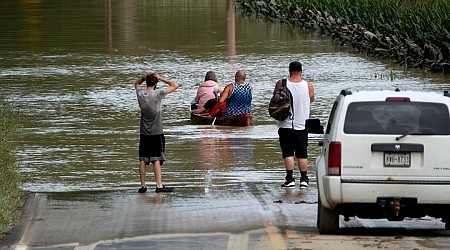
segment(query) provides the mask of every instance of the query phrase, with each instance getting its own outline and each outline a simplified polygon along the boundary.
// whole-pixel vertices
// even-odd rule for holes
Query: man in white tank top
[[[290,76],[287,80],[286,86],[290,91],[292,95],[292,105],[290,111],[292,115],[283,121],[277,121],[278,132],[279,136],[280,146],[284,160],[286,171],[286,175],[285,182],[280,186],[285,187],[295,187],[295,178],[293,177],[293,173],[295,166],[294,154],[297,159],[299,169],[301,174],[300,183],[300,188],[307,188],[309,184],[309,181],[307,173],[308,167],[308,156],[307,152],[308,140],[308,134],[305,128],[305,121],[309,118],[310,108],[310,104],[315,100],[313,84],[302,79],[302,66],[300,62],[294,61],[289,64],[289,72]],[[281,86],[281,78],[276,84],[275,89]]]

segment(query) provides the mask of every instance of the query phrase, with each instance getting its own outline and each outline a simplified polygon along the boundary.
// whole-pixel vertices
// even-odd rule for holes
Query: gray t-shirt
[[[165,96],[165,90],[161,89],[154,90],[149,92],[150,93],[145,93],[144,89],[136,88],[136,92],[139,105],[141,110],[140,129],[140,134],[150,135],[154,135],[163,134],[162,118],[161,105],[161,101]]]

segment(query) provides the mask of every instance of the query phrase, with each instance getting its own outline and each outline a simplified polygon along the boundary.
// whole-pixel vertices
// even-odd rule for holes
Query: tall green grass
[[[375,33],[388,34],[411,39],[419,45],[424,45],[428,43],[434,43],[449,46],[450,38],[450,1],[446,0],[296,0],[290,2],[295,2],[306,8],[328,13],[336,17],[344,17],[348,22],[357,23]]]
[[[356,23],[374,32],[396,35],[400,37],[408,37],[421,42],[421,44],[432,41],[444,42],[446,46],[450,46],[450,1],[446,0],[237,0],[241,5],[254,6],[258,6],[259,10],[253,6],[254,12],[258,11],[268,16],[301,20],[305,17],[301,10],[307,10],[325,12],[337,18],[342,18],[348,22],[352,23]]]
[[[379,40],[383,44],[371,45],[389,50],[388,54],[393,54],[398,59],[402,57],[415,61],[419,65],[428,64],[432,67],[446,69],[450,68],[449,56],[450,52],[450,0],[445,0],[236,0],[244,12],[261,15],[268,18],[297,24],[304,27],[325,30],[334,35],[340,32],[340,27],[356,24],[360,27],[386,40]],[[324,19],[333,16],[333,22]],[[326,23],[332,23],[336,27],[331,27]]]
[[[4,100],[0,96],[0,236],[8,233],[12,226],[14,221],[18,218],[23,202],[24,192],[19,189],[20,181],[20,177],[16,168],[16,160],[14,155],[15,149],[14,139],[17,135],[16,133],[20,119],[19,114]]]

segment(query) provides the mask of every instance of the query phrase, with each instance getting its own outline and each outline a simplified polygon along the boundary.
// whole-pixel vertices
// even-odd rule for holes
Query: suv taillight
[[[385,101],[388,102],[410,102],[410,98],[408,97],[387,97]]]
[[[328,163],[328,174],[331,175],[336,176],[340,176],[341,174],[341,142],[335,141],[331,142],[330,142],[329,148]]]

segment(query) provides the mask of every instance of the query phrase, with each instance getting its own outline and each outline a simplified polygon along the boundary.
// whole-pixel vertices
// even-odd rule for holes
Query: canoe
[[[247,126],[251,126],[253,125],[252,118],[253,118],[252,114],[245,114],[247,115],[231,116],[224,116],[216,117],[216,119],[213,125],[234,126],[240,126],[244,127]],[[191,113],[191,115],[190,119],[192,124],[205,125],[210,125],[214,122],[214,117],[207,116],[203,116],[198,114]]]

